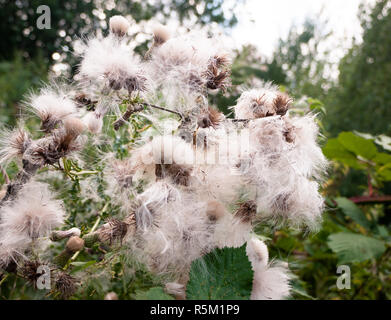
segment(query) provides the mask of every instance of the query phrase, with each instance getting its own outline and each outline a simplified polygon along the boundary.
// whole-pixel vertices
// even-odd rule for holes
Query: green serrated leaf
[[[371,223],[367,218],[362,210],[354,203],[348,199],[343,197],[340,197],[335,199],[339,208],[341,209],[346,216],[350,217],[353,221],[362,226],[368,230],[371,228]]]
[[[362,169],[366,167],[363,164],[359,163],[355,155],[349,151],[340,143],[338,139],[334,138],[335,139],[329,139],[327,143],[323,148],[322,150],[325,156],[329,159],[338,161],[353,168],[358,169]]]
[[[187,286],[187,298],[191,300],[201,299],[222,300],[228,299],[237,300],[249,299],[251,293],[253,274],[251,264],[246,255],[245,245],[239,248],[231,248],[217,249],[202,258],[198,259],[192,263],[190,274],[190,279]]]
[[[137,291],[135,297],[136,300],[173,300],[175,299],[171,296],[165,293],[162,287],[153,287],[146,291]]]
[[[357,135],[352,132],[343,132],[339,134],[337,139],[346,149],[352,152],[357,155],[361,156],[366,159],[370,159],[374,158],[377,153],[377,149],[373,141],[364,138]]]
[[[332,251],[336,253],[338,257],[339,262],[342,263],[361,262],[366,260],[380,257],[385,251],[386,247],[384,242],[373,238],[357,234],[351,233],[343,232],[341,233],[331,234],[328,239],[328,245]]]

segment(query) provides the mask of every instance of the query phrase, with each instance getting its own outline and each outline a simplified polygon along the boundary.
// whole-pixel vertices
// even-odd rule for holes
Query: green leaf
[[[373,141],[364,138],[354,134],[353,132],[343,132],[339,134],[337,139],[346,149],[352,152],[357,155],[361,156],[366,159],[370,159],[374,158],[377,153],[377,149]]]
[[[246,254],[245,245],[239,248],[231,248],[217,249],[202,258],[198,259],[192,263],[190,274],[190,279],[187,286],[187,298],[191,300],[201,299],[222,300],[227,299],[236,300],[249,299],[252,287],[253,272],[249,261]]]
[[[322,150],[325,156],[329,159],[338,161],[353,168],[358,169],[362,169],[366,167],[364,165],[359,163],[355,155],[350,152],[340,143],[338,139],[334,138],[333,139],[329,139],[327,143],[323,148]]]
[[[377,174],[379,174],[382,179],[387,181],[390,180],[391,180],[391,163],[389,163],[377,169]]]
[[[324,114],[326,114],[326,110],[323,103],[319,100],[318,99],[308,98],[307,100],[309,104],[309,107],[311,111],[319,111],[323,113]]]
[[[391,155],[390,155],[386,153],[382,153],[380,152],[376,154],[376,155],[373,159],[373,161],[380,165],[383,165],[388,163],[391,164]]]
[[[173,300],[175,299],[171,296],[165,293],[162,287],[153,287],[146,291],[136,291],[136,294],[135,299],[138,300]]]
[[[340,197],[335,199],[339,208],[341,209],[346,216],[350,217],[353,221],[362,226],[368,230],[371,228],[371,223],[367,218],[362,210],[353,202],[346,198]]]
[[[386,247],[384,242],[373,238],[357,234],[351,233],[347,233],[343,232],[341,233],[331,234],[328,239],[328,245],[332,251],[336,253],[338,257],[339,262],[342,263],[361,262],[366,260],[380,257],[385,251]]]

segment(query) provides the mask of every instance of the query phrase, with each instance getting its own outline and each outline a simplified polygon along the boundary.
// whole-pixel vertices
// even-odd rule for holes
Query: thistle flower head
[[[36,287],[38,278],[42,275],[42,274],[38,272],[38,268],[43,264],[39,261],[35,260],[27,260],[20,269],[22,275],[35,289]]]
[[[108,87],[114,90],[118,90],[125,89],[129,92],[146,90],[147,84],[147,79],[143,71],[142,65],[137,57],[133,55],[125,43],[119,42],[115,39],[111,37],[107,37],[102,39],[96,38],[90,39],[86,44],[82,54],[82,60],[79,69],[79,74],[83,82],[85,82],[85,86],[90,86],[93,82],[101,91],[103,87]]]
[[[66,250],[70,251],[70,252],[74,253],[83,249],[84,247],[84,240],[77,236],[73,236],[71,237],[70,237],[66,244]]]
[[[280,92],[276,86],[266,82],[262,88],[257,89],[253,89],[243,92],[237,102],[236,107],[234,105],[235,117],[239,119],[253,119],[279,115],[285,115],[292,102],[292,100],[286,93]]]
[[[94,134],[98,134],[101,133],[103,125],[103,117],[100,115],[94,112],[89,112],[83,119],[83,120],[87,127],[90,132]]]
[[[4,163],[6,164],[11,160],[17,158],[21,159],[24,153],[28,147],[31,143],[31,140],[28,134],[23,128],[18,128],[11,131],[4,129],[0,134],[0,163]]]
[[[166,27],[162,25],[156,25],[153,29],[153,45],[157,47],[161,45],[167,41],[170,37],[170,33],[167,27]]]
[[[253,300],[279,300],[288,298],[290,294],[290,284],[289,282],[291,277],[285,264],[281,262],[277,263],[268,263],[268,249],[262,241],[252,238],[247,244],[246,251],[253,268],[254,272],[252,293],[250,299]]]
[[[38,94],[31,94],[26,103],[25,102],[26,108],[31,109],[41,119],[42,123],[42,129],[47,132],[51,131],[57,126],[60,121],[73,114],[77,113],[77,108],[75,103],[68,95],[64,90],[59,87],[51,87],[47,86],[47,87],[42,88]]]
[[[44,184],[31,182],[23,186],[15,200],[4,205],[0,211],[0,260],[7,261],[23,257],[25,251],[35,239],[49,235],[52,229],[58,227],[63,223],[64,213],[61,203],[53,199],[53,195]]]
[[[210,107],[203,109],[199,115],[198,114],[198,119],[197,123],[200,128],[206,128],[210,127],[215,128],[219,125],[224,118],[224,115],[220,112],[214,108]]]
[[[79,151],[81,148],[84,142],[81,135],[85,127],[81,120],[71,117],[64,122],[64,126],[54,130],[51,135],[47,136],[35,141],[33,141],[25,151],[23,157],[23,161],[31,166],[35,166],[37,168],[57,163],[60,159],[75,151]]]
[[[249,201],[242,202],[239,206],[235,213],[235,216],[243,222],[252,222],[255,217],[257,209],[256,203],[251,200],[247,200]]]
[[[50,240],[54,241],[58,241],[63,239],[72,237],[73,236],[77,236],[79,237],[81,233],[80,229],[74,227],[68,230],[61,230],[53,231],[50,236]]]
[[[246,253],[249,259],[253,266],[261,265],[266,267],[269,261],[269,256],[268,249],[264,242],[256,238],[252,238],[247,242],[246,249]]]
[[[128,231],[128,225],[127,223],[117,219],[112,218],[97,231],[100,241],[104,243],[112,244],[115,242],[122,242],[123,239],[126,235]]]
[[[22,188],[16,200],[1,208],[1,220],[0,227],[3,232],[7,232],[10,236],[15,235],[26,235],[32,239],[49,235],[52,229],[59,226],[63,223],[64,213],[61,202],[55,200],[52,194],[49,190],[47,186],[41,183],[30,182]]]
[[[200,97],[205,97],[207,89],[225,89],[229,83],[229,59],[226,52],[216,39],[211,39],[192,34],[183,37],[171,38],[151,51],[147,66],[149,77],[154,80],[154,87],[159,88],[164,94],[165,103],[175,106],[178,111],[189,113],[200,108]]]
[[[150,169],[152,174],[159,179],[171,178],[174,183],[187,186],[190,182],[193,164],[195,160],[195,156],[194,151],[191,145],[180,138],[175,136],[157,136],[151,141],[135,151],[130,161],[133,165],[134,171],[142,169],[143,170]]]
[[[58,271],[55,276],[55,289],[60,293],[60,297],[63,299],[67,299],[76,293],[77,289],[76,283],[76,279],[74,277],[63,271]]]
[[[83,122],[77,118],[73,117],[68,117],[68,118],[64,120],[64,126],[65,130],[69,136],[70,135],[73,138],[75,138],[82,134],[85,129],[85,126]]]
[[[119,37],[122,37],[126,35],[128,30],[130,26],[130,24],[126,18],[122,16],[118,15],[114,16],[112,16],[109,21],[110,31],[114,34]]]

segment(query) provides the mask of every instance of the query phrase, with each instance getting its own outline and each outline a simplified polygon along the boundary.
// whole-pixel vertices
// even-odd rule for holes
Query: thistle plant
[[[254,231],[256,224],[267,223],[277,226],[288,224],[294,227],[313,230],[318,228],[324,201],[318,190],[327,163],[317,143],[318,129],[314,114],[294,115],[289,110],[294,101],[272,83],[260,83],[258,87],[243,92],[232,110],[233,117],[226,116],[208,102],[209,92],[225,91],[230,85],[230,52],[218,38],[208,38],[194,32],[173,38],[163,25],[155,28],[151,47],[142,59],[133,52],[127,34],[129,23],[124,17],[116,16],[110,19],[110,33],[106,36],[91,36],[75,49],[81,61],[72,84],[54,81],[26,98],[24,116],[14,130],[2,130],[0,160],[2,168],[16,162],[20,170],[5,187],[0,205],[0,265],[4,274],[11,271],[34,280],[37,261],[47,261],[53,271],[53,297],[69,298],[83,286],[79,280],[88,273],[70,272],[80,256],[104,254],[95,267],[110,274],[110,260],[120,255],[143,266],[152,274],[156,275],[167,293],[179,299],[186,298],[186,288],[192,263],[217,249],[245,247],[253,272],[252,299],[281,299],[289,297],[291,274],[286,263],[270,260],[266,245]],[[117,293],[106,291],[106,299],[118,299]],[[89,210],[83,210],[86,203],[90,205]]]

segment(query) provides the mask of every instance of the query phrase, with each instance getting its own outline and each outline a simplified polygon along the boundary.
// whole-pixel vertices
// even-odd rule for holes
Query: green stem
[[[97,228],[101,220],[103,214],[106,210],[108,206],[109,203],[107,201],[103,208],[100,212],[98,217],[93,226],[88,234],[93,233]],[[70,259],[68,263],[64,266],[63,270],[66,270],[72,262],[76,260],[76,259],[80,253],[80,251],[77,251]]]

